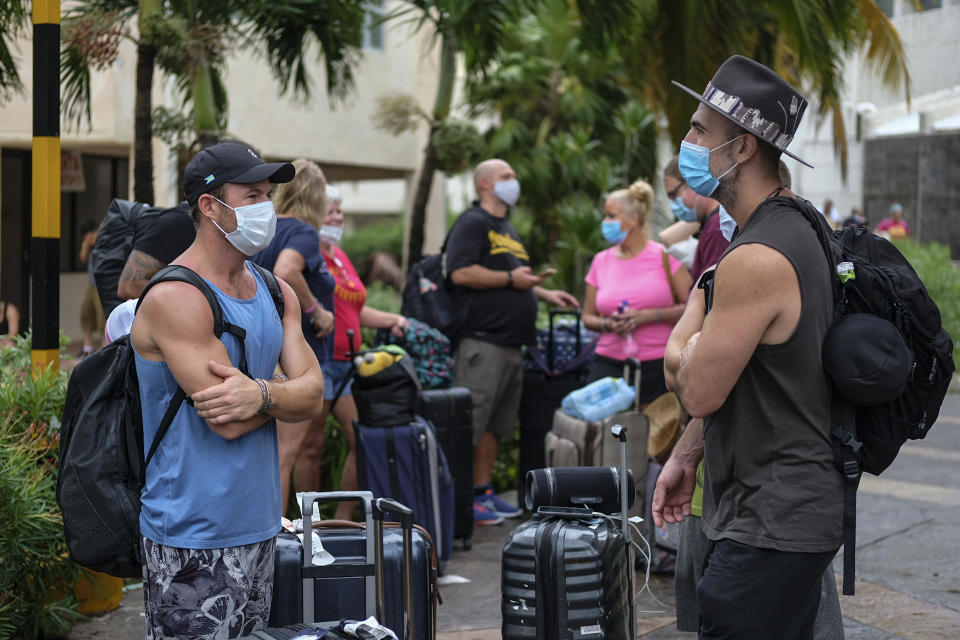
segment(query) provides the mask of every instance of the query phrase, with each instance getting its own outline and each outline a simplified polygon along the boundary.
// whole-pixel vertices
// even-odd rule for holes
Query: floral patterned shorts
[[[243,637],[267,627],[271,605],[274,569],[275,537],[259,543],[220,549],[187,549],[165,546],[143,538],[144,565],[144,592],[147,640],[230,640]]]

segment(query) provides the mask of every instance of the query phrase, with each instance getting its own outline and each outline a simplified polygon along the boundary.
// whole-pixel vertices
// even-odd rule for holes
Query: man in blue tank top
[[[322,375],[316,358],[303,338],[298,300],[289,285],[280,281],[286,311],[281,319],[266,284],[246,259],[269,244],[277,222],[270,199],[271,183],[290,181],[294,175],[292,164],[266,164],[246,145],[227,141],[202,150],[185,168],[184,190],[197,231],[195,242],[172,263],[189,267],[207,281],[219,301],[226,321],[246,330],[242,341],[230,333],[215,338],[211,308],[201,291],[186,283],[166,282],[156,285],[144,298],[131,330],[141,394],[145,447],[149,447],[172,395],[180,385],[194,403],[182,405],[147,469],[140,521],[143,547],[146,638],[239,638],[266,627],[271,603],[275,538],[281,515],[276,417],[290,422],[311,419],[322,407]],[[245,355],[249,377],[236,368]]]
[[[665,358],[666,373],[689,413],[696,418],[685,432],[659,477],[653,505],[655,523],[678,521],[690,514],[697,464],[704,459],[702,525],[710,546],[697,591],[701,638],[812,639],[821,590],[821,579],[840,545],[842,528],[842,476],[834,469],[830,433],[830,389],[821,361],[821,345],[833,318],[831,272],[817,236],[779,176],[778,165],[782,152],[803,163],[787,149],[808,103],[770,68],[736,55],[723,63],[702,94],[681,87],[700,101],[680,150],[679,167],[687,184],[700,195],[717,199],[735,220],[740,231],[719,260],[713,281],[712,301],[691,303],[673,332],[688,339]]]

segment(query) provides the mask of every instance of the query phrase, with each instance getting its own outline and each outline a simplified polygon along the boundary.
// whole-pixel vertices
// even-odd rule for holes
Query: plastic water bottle
[[[626,335],[625,339],[626,343],[625,350],[625,358],[634,358],[636,355],[636,347],[632,331]],[[628,301],[624,299],[620,303],[617,309],[617,315],[622,315],[629,307]]]

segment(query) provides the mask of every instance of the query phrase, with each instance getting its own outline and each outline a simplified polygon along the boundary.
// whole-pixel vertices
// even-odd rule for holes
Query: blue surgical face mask
[[[734,234],[737,228],[737,222],[728,213],[722,205],[719,209],[719,217],[721,233],[728,242],[732,240]]]
[[[687,206],[683,201],[681,197],[678,196],[670,201],[670,206],[671,210],[678,220],[685,222],[696,222],[698,217],[695,209]]]
[[[709,169],[710,153],[727,145],[742,136],[738,136],[711,149],[685,141],[681,143],[678,161],[681,174],[688,185],[696,193],[705,197],[711,196],[719,184],[719,180],[740,164],[736,163],[719,176],[714,177]]]
[[[626,231],[621,230],[620,224],[620,220],[604,220],[601,226],[602,234],[606,241],[612,244],[619,244],[623,242],[628,235]]]

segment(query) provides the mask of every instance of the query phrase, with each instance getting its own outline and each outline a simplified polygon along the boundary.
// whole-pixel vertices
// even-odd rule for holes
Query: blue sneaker
[[[505,520],[503,517],[491,511],[475,500],[473,507],[473,516],[475,525],[496,525],[501,523]]]
[[[492,487],[488,485],[483,495],[475,497],[475,506],[480,505],[493,513],[506,518],[514,518],[522,515],[523,511],[519,507],[512,505],[504,500],[493,491]]]

